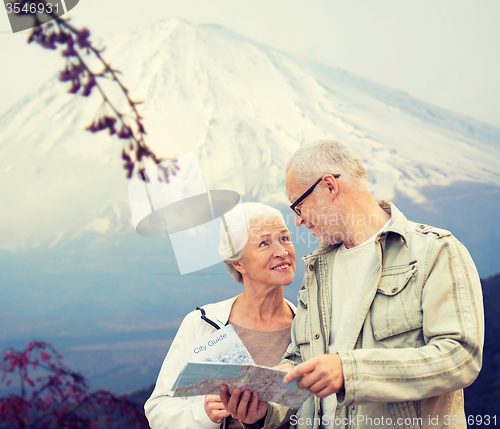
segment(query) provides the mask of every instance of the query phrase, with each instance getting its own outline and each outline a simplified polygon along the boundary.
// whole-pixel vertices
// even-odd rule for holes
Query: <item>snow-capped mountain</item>
[[[258,44],[221,27],[210,25],[194,26],[178,19],[169,19],[148,27],[133,29],[106,41],[105,57],[112,66],[119,69],[133,99],[145,101],[141,109],[148,134],[148,143],[158,155],[168,158],[196,151],[207,189],[227,189],[239,192],[245,200],[254,199],[275,204],[288,202],[284,191],[284,168],[292,153],[303,143],[322,138],[335,138],[349,145],[365,161],[375,197],[389,199],[399,193],[418,202],[424,201],[420,188],[431,185],[447,185],[457,182],[475,182],[500,186],[500,129],[429,105],[405,94],[335,69]],[[125,175],[120,161],[121,141],[104,133],[93,135],[83,130],[94,117],[101,101],[96,93],[89,99],[65,94],[66,87],[55,77],[33,94],[21,101],[0,118],[0,192],[2,204],[0,249],[30,248],[47,242],[55,246],[60,239],[78,237],[89,231],[100,233],[131,227]]]

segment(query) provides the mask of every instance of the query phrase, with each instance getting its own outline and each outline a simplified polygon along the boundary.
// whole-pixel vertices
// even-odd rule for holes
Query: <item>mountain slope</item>
[[[465,390],[465,402],[467,414],[477,416],[496,415],[500,418],[497,412],[500,399],[500,344],[498,340],[498,333],[500,329],[500,317],[498,311],[500,304],[500,274],[482,280],[485,317],[485,338],[483,356],[483,363],[481,371],[475,382]]]

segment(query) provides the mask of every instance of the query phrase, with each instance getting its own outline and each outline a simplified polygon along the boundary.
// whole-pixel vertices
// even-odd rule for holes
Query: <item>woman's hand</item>
[[[272,367],[274,369],[288,372],[292,370],[295,367],[289,363],[285,363],[287,364],[283,364]]]
[[[208,417],[215,423],[219,424],[227,417],[231,415],[228,411],[226,411],[219,395],[206,395],[204,401],[204,408]]]
[[[220,397],[225,407],[230,413],[233,418],[238,420],[243,423],[248,424],[253,424],[265,416],[267,412],[267,402],[259,400],[257,392],[252,393],[246,389],[243,393],[239,388],[234,388],[230,396],[226,385],[221,385],[220,390]]]

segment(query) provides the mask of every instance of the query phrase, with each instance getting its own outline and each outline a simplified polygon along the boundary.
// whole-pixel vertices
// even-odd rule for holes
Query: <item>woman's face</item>
[[[255,221],[251,224],[247,243],[244,249],[244,256],[240,261],[234,264],[235,268],[243,275],[243,281],[246,287],[251,283],[272,286],[278,286],[289,285],[293,280],[295,272],[295,250],[293,245],[290,240],[290,234],[283,220],[276,217],[267,217]]]

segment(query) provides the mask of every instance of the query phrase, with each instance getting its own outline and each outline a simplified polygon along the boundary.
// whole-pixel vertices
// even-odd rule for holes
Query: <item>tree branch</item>
[[[143,174],[146,168],[145,163],[148,159],[155,164],[165,164],[163,159],[157,156],[147,144],[145,139],[146,131],[137,107],[141,102],[133,101],[129,95],[129,91],[118,76],[120,72],[107,63],[102,54],[105,49],[99,49],[93,46],[89,39],[90,31],[85,28],[79,30],[69,23],[69,18],[57,17],[53,11],[46,14],[52,17],[53,21],[34,27],[28,39],[28,43],[35,42],[47,49],[56,50],[58,45],[67,45],[62,54],[67,60],[65,68],[60,75],[60,80],[64,82],[71,81],[72,85],[68,92],[75,94],[79,93],[85,97],[90,96],[94,87],[98,89],[103,99],[103,106],[109,106],[113,114],[109,115],[104,114],[94,119],[86,129],[94,133],[106,130],[112,135],[116,134],[119,139],[125,140],[121,155],[128,178],[132,177],[134,173],[140,175],[143,180],[148,181],[147,176]],[[125,119],[126,114],[118,110],[107,95],[102,86],[98,83],[98,79],[108,79],[116,84],[125,98],[131,112],[132,119],[137,129],[133,131]],[[158,180],[169,182],[169,174],[175,175],[179,168],[176,159],[172,159],[167,165],[159,165],[158,172]],[[103,71],[99,73],[93,72],[84,58],[83,51],[87,55],[93,54],[103,66]],[[21,0],[21,10],[24,4],[31,4],[33,0]],[[34,18],[36,23],[40,23],[36,14],[31,14]],[[118,132],[115,125],[118,120],[120,127]],[[39,0],[38,3],[46,3],[46,0]],[[23,15],[31,15],[28,13],[19,13]],[[82,79],[86,80],[82,87]]]

